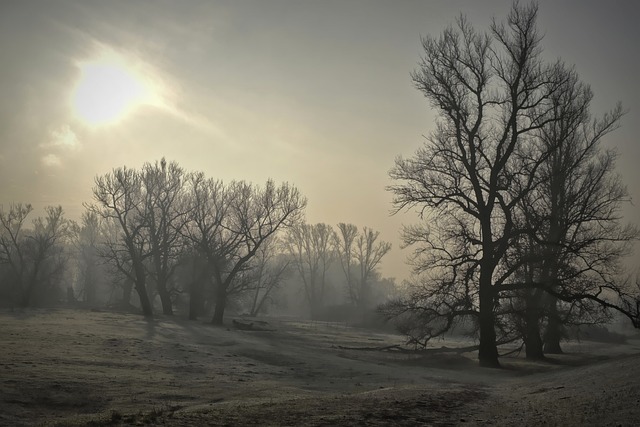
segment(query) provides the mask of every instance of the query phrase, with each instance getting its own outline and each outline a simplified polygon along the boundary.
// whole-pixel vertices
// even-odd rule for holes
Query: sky
[[[418,221],[414,211],[392,216],[388,173],[397,155],[410,156],[434,127],[435,115],[424,98],[412,85],[410,76],[421,56],[420,36],[436,36],[462,12],[480,31],[488,28],[491,18],[504,19],[512,3],[506,0],[400,1],[348,0],[285,1],[147,0],[18,1],[0,0],[0,204],[6,207],[13,202],[31,203],[38,213],[47,205],[61,205],[69,217],[77,219],[90,198],[94,177],[124,165],[135,168],[164,157],[190,170],[228,181],[239,178],[261,184],[270,178],[295,184],[308,199],[307,222],[333,224],[345,222],[373,228],[395,247],[383,260],[380,272],[386,277],[407,278],[409,274],[399,236],[401,225]],[[573,0],[540,0],[539,21],[546,58],[574,64],[580,76],[594,91],[593,113],[602,115],[620,101],[627,112],[620,129],[605,139],[605,146],[619,151],[618,169],[635,203],[624,208],[625,220],[640,225],[640,106],[639,3],[634,0],[618,1]],[[95,91],[114,81],[116,87],[96,96]]]

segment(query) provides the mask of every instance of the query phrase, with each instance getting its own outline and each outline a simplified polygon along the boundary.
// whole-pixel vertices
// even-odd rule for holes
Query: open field
[[[364,351],[343,347],[379,347],[402,343],[402,337],[334,324],[282,319],[269,319],[269,331],[240,330],[233,327],[214,327],[206,323],[159,316],[151,320],[132,314],[63,309],[26,311],[22,313],[0,312],[0,425],[312,425],[636,425],[640,417],[640,340],[631,340],[626,344],[566,343],[569,353],[535,364],[518,357],[502,358],[503,370],[478,368],[474,354],[437,351],[419,355],[388,351]],[[437,345],[453,346],[470,344],[448,340]]]

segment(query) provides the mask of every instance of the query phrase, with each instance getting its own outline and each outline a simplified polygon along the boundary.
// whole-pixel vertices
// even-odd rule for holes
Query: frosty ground
[[[367,349],[403,344],[402,336],[366,330],[337,323],[305,321],[287,318],[269,318],[265,330],[238,330],[228,318],[226,327],[215,327],[205,322],[158,316],[150,320],[134,314],[72,309],[31,310],[20,312],[0,311],[0,425],[293,425],[635,425],[640,418],[640,339],[631,337],[625,344],[604,344],[585,341],[565,343],[566,354],[533,363],[518,355],[502,358],[503,370],[479,368],[473,352],[462,353],[446,350],[471,344],[451,338],[434,344],[436,348],[423,354]]]

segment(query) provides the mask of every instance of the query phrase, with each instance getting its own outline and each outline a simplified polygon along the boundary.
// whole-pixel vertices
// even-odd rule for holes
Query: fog
[[[640,149],[635,142],[640,86],[636,82],[636,3],[534,2],[364,2],[235,2],[194,0],[186,2],[67,1],[5,3],[0,8],[0,87],[6,95],[0,101],[0,331],[0,425],[633,425],[640,416],[640,271],[637,267],[640,212],[637,205]]]

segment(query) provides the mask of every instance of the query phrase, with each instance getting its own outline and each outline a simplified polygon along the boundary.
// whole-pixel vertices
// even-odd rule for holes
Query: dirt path
[[[138,424],[167,425],[454,425],[536,425],[540,422],[567,425],[589,424],[589,420],[612,420],[619,424],[638,419],[640,348],[628,345],[614,350],[623,355],[597,362],[601,356],[568,355],[546,364],[528,364],[520,359],[507,359],[504,370],[479,369],[472,355],[434,354],[419,356],[386,352],[349,350],[344,348],[399,344],[402,338],[389,334],[379,334],[335,324],[279,320],[270,320],[275,331],[251,331],[214,327],[201,322],[162,318],[146,320],[138,315],[74,310],[36,310],[18,314],[0,311],[0,425],[123,425]],[[615,370],[622,363],[624,371]]]

